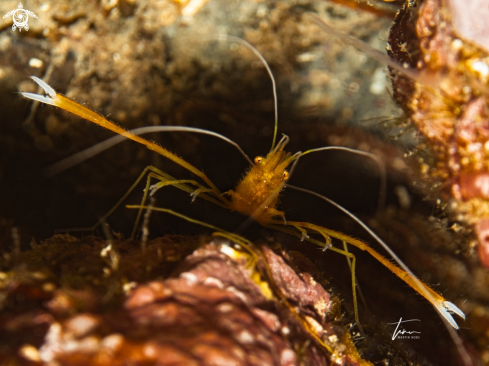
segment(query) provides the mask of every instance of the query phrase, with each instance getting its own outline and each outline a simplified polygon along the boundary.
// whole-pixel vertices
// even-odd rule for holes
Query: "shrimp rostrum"
[[[325,147],[292,154],[284,151],[289,139],[286,135],[276,144],[277,128],[277,110],[275,82],[267,63],[254,47],[242,40],[227,36],[224,37],[245,46],[257,55],[266,67],[272,79],[275,102],[275,128],[271,150],[264,156],[258,156],[252,162],[236,143],[223,136],[213,132],[190,127],[172,126],[151,126],[128,131],[112,123],[97,113],[59,94],[44,81],[36,77],[31,77],[45,91],[44,95],[22,92],[24,97],[43,103],[55,106],[79,116],[119,134],[83,153],[84,158],[89,157],[127,138],[137,142],[178,164],[192,173],[200,180],[177,180],[154,166],[147,167],[130,189],[120,200],[98,223],[106,219],[125,199],[129,194],[147,174],[146,187],[132,236],[134,236],[147,197],[154,194],[157,190],[166,186],[173,186],[191,194],[194,199],[198,197],[249,217],[263,226],[281,231],[322,247],[346,256],[351,259],[352,287],[356,321],[361,329],[358,317],[355,275],[355,256],[346,249],[347,243],[367,252],[429,301],[449,324],[458,330],[458,326],[450,313],[454,313],[465,319],[464,313],[456,306],[418,279],[409,269],[369,227],[344,208],[325,197],[317,193],[288,184],[287,182],[300,158],[307,154],[332,149],[352,151],[346,148]],[[217,187],[203,172],[163,147],[140,136],[146,132],[183,131],[210,135],[225,140],[237,148],[250,164],[250,168],[242,180],[237,185],[235,189],[223,193]],[[278,209],[279,195],[285,188],[297,190],[317,197],[330,203],[351,217],[369,233],[389,253],[399,266],[394,264],[365,243],[344,234],[312,223],[286,220],[284,212]],[[76,156],[65,160],[51,168],[51,173],[55,173],[74,165],[74,160],[79,161],[80,157]],[[332,245],[332,239],[340,240],[345,246],[345,251]],[[319,235],[323,240],[314,239],[310,234]],[[153,179],[159,181],[155,184],[151,185]],[[364,155],[370,155],[362,152],[355,152]]]

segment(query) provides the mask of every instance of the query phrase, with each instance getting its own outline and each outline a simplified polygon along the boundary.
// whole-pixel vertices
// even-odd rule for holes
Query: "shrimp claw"
[[[448,301],[444,301],[440,303],[439,304],[435,305],[440,314],[456,329],[459,329],[458,325],[453,318],[451,314],[452,313],[459,315],[459,316],[465,320],[465,315],[457,306],[452,303]]]
[[[55,102],[57,95],[54,89],[41,79],[35,76],[31,76],[31,77],[44,91],[47,95],[47,96],[32,93],[22,92],[20,94],[27,98],[37,101],[55,106],[56,106]]]

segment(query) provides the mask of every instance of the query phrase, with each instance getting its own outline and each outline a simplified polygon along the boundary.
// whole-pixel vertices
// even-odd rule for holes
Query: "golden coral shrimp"
[[[284,149],[290,139],[286,135],[276,144],[278,120],[277,115],[277,105],[275,101],[275,129],[271,148],[266,156],[258,157],[251,161],[236,143],[223,136],[213,132],[189,127],[156,126],[127,131],[93,111],[59,94],[44,81],[36,77],[31,77],[44,90],[45,95],[22,92],[24,97],[58,107],[115,132],[119,135],[103,143],[89,153],[93,154],[111,146],[127,138],[137,142],[180,165],[201,179],[205,185],[193,180],[177,180],[152,165],[146,168],[135,183],[114,208],[107,213],[102,220],[111,214],[144,177],[148,172],[146,187],[141,207],[149,195],[153,194],[159,189],[166,186],[173,186],[189,193],[195,198],[199,197],[231,210],[239,212],[250,217],[262,225],[290,234],[329,250],[342,254],[352,259],[352,286],[356,320],[360,327],[357,307],[355,277],[355,256],[347,251],[332,246],[332,238],[336,239],[366,251],[430,302],[437,310],[455,329],[459,327],[450,313],[454,313],[465,319],[464,313],[452,303],[446,300],[442,296],[420,281],[383,241],[365,224],[344,208],[320,194],[286,183],[300,157],[311,153],[335,148],[333,147],[319,148],[293,154],[287,153]],[[212,181],[201,171],[181,158],[155,143],[142,138],[140,134],[161,131],[186,131],[206,134],[223,139],[237,148],[250,163],[250,167],[244,178],[238,183],[235,189],[222,193]],[[343,234],[312,223],[297,221],[287,221],[283,212],[277,209],[279,194],[285,187],[313,195],[332,204],[355,220],[359,224],[376,240],[377,240],[401,267],[396,266],[364,242]],[[276,101],[275,81],[265,60],[252,46],[243,41],[231,38],[250,48],[263,62],[272,78],[274,96]],[[69,159],[54,168],[58,170],[74,163]],[[324,242],[311,238],[309,234],[322,235]],[[138,215],[133,236],[142,212],[142,207]],[[157,179],[158,183],[150,185],[151,179]],[[345,148],[336,149],[350,150]]]

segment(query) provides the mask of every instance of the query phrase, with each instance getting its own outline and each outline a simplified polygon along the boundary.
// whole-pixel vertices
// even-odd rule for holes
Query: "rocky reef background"
[[[273,128],[273,104],[271,82],[259,60],[248,50],[231,41],[216,41],[216,34],[228,34],[242,38],[253,44],[269,63],[278,84],[279,131],[292,138],[288,148],[292,152],[328,145],[341,145],[375,153],[382,158],[388,173],[387,209],[377,208],[379,177],[375,162],[340,152],[325,152],[303,158],[290,183],[314,190],[333,199],[368,221],[419,276],[467,313],[468,321],[462,323],[461,339],[474,363],[488,364],[489,274],[480,266],[467,238],[452,230],[450,221],[434,210],[434,206],[413,183],[417,179],[404,155],[416,136],[408,133],[401,142],[388,139],[403,112],[392,102],[384,65],[326,35],[303,14],[309,11],[318,12],[330,25],[383,50],[394,11],[382,16],[321,1],[201,1],[114,1],[29,1],[22,4],[39,18],[29,18],[29,31],[12,31],[12,18],[0,19],[0,233],[2,297],[0,356],[9,357],[11,364],[39,363],[40,342],[63,342],[78,324],[96,324],[90,329],[73,336],[79,340],[94,337],[100,341],[112,333],[111,312],[121,312],[132,291],[132,284],[123,291],[124,283],[136,283],[151,292],[161,282],[184,273],[175,268],[205,240],[192,237],[210,232],[173,217],[153,212],[148,228],[152,239],[170,234],[183,235],[182,248],[168,243],[178,256],[166,255],[148,271],[135,268],[111,282],[111,263],[100,255],[110,238],[104,230],[53,237],[54,230],[92,226],[126,191],[147,165],[153,165],[176,177],[188,178],[191,174],[134,143],[126,142],[51,178],[44,174],[45,167],[113,135],[108,131],[49,106],[36,106],[19,96],[18,91],[38,92],[29,75],[41,77],[56,89],[128,129],[161,124],[201,127],[223,134],[239,144],[250,157],[265,154],[270,147]],[[434,309],[374,260],[352,249],[357,257],[357,276],[370,309],[360,306],[360,318],[370,338],[355,341],[361,355],[368,360],[393,364],[461,364],[459,353]],[[211,137],[179,133],[148,136],[203,170],[223,192],[234,187],[248,166],[234,148]],[[242,234],[252,241],[266,240],[305,255],[312,264],[306,272],[315,272],[323,285],[343,302],[336,319],[342,335],[353,320],[350,275],[345,259],[253,225]],[[375,244],[358,226],[319,200],[286,190],[280,202],[288,218],[314,222]],[[191,205],[189,195],[167,188],[157,193],[155,205],[172,209],[233,232],[245,219],[198,200]],[[126,243],[137,213],[122,207],[107,220],[114,241],[129,258],[140,251],[140,242]],[[421,340],[390,342],[392,329],[386,323],[398,321],[399,317],[421,319]],[[1,1],[0,14],[18,8],[17,1]],[[127,199],[130,204],[140,203],[142,186]],[[296,343],[309,351],[310,340],[299,333]],[[45,338],[49,333],[59,320],[58,338]],[[108,344],[120,344],[125,328],[120,328],[121,338],[109,338]],[[153,363],[160,351],[152,342]],[[90,272],[92,281],[76,282]],[[81,313],[88,317],[76,322]],[[145,257],[133,262],[141,265]],[[76,264],[66,259],[76,257]],[[196,240],[192,248],[185,245]]]

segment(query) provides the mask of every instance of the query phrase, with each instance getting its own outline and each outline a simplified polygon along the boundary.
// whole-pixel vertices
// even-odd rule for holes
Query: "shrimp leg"
[[[116,125],[97,113],[73,101],[68,98],[56,93],[54,89],[42,80],[32,75],[32,79],[43,88],[47,96],[23,92],[21,93],[24,97],[55,106],[65,110],[110,130],[116,133],[141,144],[147,147],[148,149],[156,152],[188,170],[203,180],[208,186],[213,195],[220,201],[225,204],[229,204],[229,201],[223,196],[219,190],[205,174],[186,161],[162,147],[153,142],[147,140],[124,129]]]
[[[301,227],[304,229],[309,229],[326,237],[332,237],[338,239],[354,246],[364,251],[366,251],[426,299],[435,307],[454,328],[458,329],[458,326],[451,315],[450,311],[465,319],[465,314],[453,304],[447,301],[439,294],[414,276],[393,264],[386,258],[362,241],[352,238],[342,233],[331,230],[314,224],[303,222],[287,221],[286,226]],[[269,224],[278,230],[280,225],[284,225],[283,221],[275,220],[270,220]],[[302,237],[303,233],[296,233],[296,236]],[[320,246],[326,246],[320,242]],[[312,240],[306,238],[307,242]],[[337,252],[338,250],[333,250]]]
[[[127,198],[130,194],[137,186],[148,172],[149,172],[142,202],[144,204],[150,191],[150,195],[153,195],[156,191],[164,186],[172,185],[174,187],[189,193],[193,197],[192,202],[197,196],[222,207],[225,207],[223,203],[217,200],[212,196],[204,194],[210,190],[193,180],[178,180],[160,170],[153,166],[147,166],[129,189],[109,211],[98,220],[96,224],[91,227],[60,229],[55,231],[56,233],[63,232],[88,231],[93,231],[103,223]],[[139,212],[133,228],[130,239],[133,239],[142,214],[142,210]],[[150,180],[152,177],[161,181],[153,186],[150,186]],[[197,189],[191,187],[187,184],[191,184],[196,185]]]
[[[217,231],[211,235],[215,237],[222,237],[238,244],[250,254],[251,259],[251,263],[256,269],[260,276],[268,279],[268,283],[274,293],[292,314],[313,338],[323,347],[333,355],[335,355],[335,351],[321,339],[306,319],[297,311],[282,293],[274,281],[272,272],[264,254],[249,241],[243,237],[226,231],[212,225],[191,218],[171,210],[163,208],[152,208],[151,209],[154,211],[164,212],[181,218],[185,220]],[[148,206],[131,206],[133,205],[125,207],[136,209],[148,209]],[[259,262],[260,262],[264,265],[265,269],[264,271],[260,269]],[[349,253],[353,263],[355,262],[355,257]]]
[[[302,227],[295,222],[289,226],[293,226],[299,232],[289,229],[283,226],[283,222],[280,224],[278,220],[275,224],[267,225],[267,227],[284,232],[297,237],[301,239],[301,241],[307,241],[319,246],[323,248],[323,250],[331,250],[338,253],[343,255],[351,261],[351,273],[352,289],[354,309],[354,314],[355,320],[362,336],[366,336],[359,320],[358,304],[356,290],[357,285],[356,280],[355,270],[356,262],[356,257],[351,253],[347,251],[339,249],[333,246],[332,247],[330,236],[322,232],[321,233],[324,237],[326,242],[324,243],[312,238],[307,235],[307,230]],[[290,224],[287,222],[287,226]]]
[[[130,189],[119,201],[116,205],[106,216],[110,215],[124,200],[137,184],[148,169],[152,170],[148,175],[145,189],[141,204],[141,206],[144,206],[149,193],[150,197],[159,189],[170,185],[190,193],[193,202],[197,196],[207,200],[223,207],[226,207],[220,202],[204,193],[212,190],[206,188],[194,180],[177,180],[169,175],[154,167],[151,166],[146,168],[138,180]],[[141,208],[138,213],[130,238],[133,239],[135,235],[142,213],[143,209]],[[160,182],[150,186],[151,178],[154,178],[160,180]],[[197,190],[191,188],[188,184],[194,185],[198,187]]]

